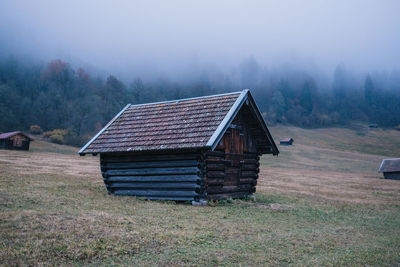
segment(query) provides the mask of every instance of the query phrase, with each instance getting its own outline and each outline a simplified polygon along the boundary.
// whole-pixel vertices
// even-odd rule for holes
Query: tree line
[[[282,123],[305,127],[314,127],[343,126],[354,121],[362,121],[368,123],[376,123],[384,127],[393,127],[400,124],[400,74],[396,71],[384,78],[367,74],[361,79],[357,79],[340,64],[334,72],[331,85],[318,82],[319,77],[300,70],[267,72],[253,59],[240,65],[236,73],[228,75],[219,75],[217,80],[205,72],[198,80],[174,82],[164,78],[144,83],[140,78],[136,78],[128,85],[112,75],[104,78],[93,75],[82,68],[73,69],[68,63],[58,59],[42,64],[21,61],[12,56],[0,62],[0,132],[16,130],[26,130],[33,125],[37,125],[46,132],[61,128],[65,134],[65,140],[58,141],[74,145],[82,145],[91,136],[103,126],[128,103],[135,104],[214,94],[250,88],[266,121],[271,124]]]

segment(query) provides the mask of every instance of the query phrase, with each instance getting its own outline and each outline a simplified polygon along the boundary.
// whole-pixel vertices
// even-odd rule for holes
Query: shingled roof
[[[385,159],[383,160],[379,169],[379,172],[400,172],[400,158],[392,158],[390,159]]]
[[[13,132],[9,132],[0,134],[0,139],[6,139],[16,135],[20,134],[24,136],[30,140],[33,141],[33,139],[26,134],[20,131],[15,131]]]
[[[118,114],[91,140],[77,153],[82,155],[89,153],[127,152],[144,151],[208,148],[214,149],[217,144],[243,104],[248,100],[253,104],[260,121],[261,126],[266,132],[266,141],[269,145],[273,144],[273,154],[279,153],[248,89],[243,91],[218,95],[137,105],[129,104]]]

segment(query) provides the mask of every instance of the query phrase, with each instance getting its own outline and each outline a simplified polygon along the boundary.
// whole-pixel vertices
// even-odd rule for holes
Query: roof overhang
[[[400,158],[389,158],[387,159],[383,159],[382,161],[379,169],[378,172],[400,172]]]
[[[267,137],[269,142],[271,145],[272,151],[271,151],[273,155],[278,155],[279,151],[268,128],[267,127],[265,122],[248,88],[242,91],[242,92],[232,107],[214,133],[211,137],[207,144],[213,151],[222,138],[228,128],[244,104],[248,105],[253,115],[257,120],[260,126]]]
[[[82,152],[87,148],[87,147],[97,139],[97,137],[101,135],[116,119],[122,115],[125,110],[131,106],[131,104],[127,104],[111,121],[107,123],[107,125],[96,134],[87,144],[78,151],[78,155],[79,154],[83,156],[86,154]],[[95,154],[97,154],[96,152]]]
[[[21,131],[14,131],[16,132],[12,132],[4,133],[0,134],[0,140],[4,139],[8,139],[9,138],[17,135],[21,135],[27,138],[31,141],[34,141],[34,139],[29,136]]]

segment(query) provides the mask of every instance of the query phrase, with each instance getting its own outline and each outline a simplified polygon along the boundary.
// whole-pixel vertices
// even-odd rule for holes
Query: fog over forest
[[[152,1],[0,1],[0,131],[26,129],[35,123],[45,130],[68,129],[77,144],[82,143],[85,136],[93,133],[127,103],[139,103],[233,91],[250,88],[267,122],[292,124],[304,127],[321,127],[346,124],[356,121],[379,124],[386,127],[393,127],[400,124],[400,32],[399,1]],[[28,105],[36,110],[24,111]]]
[[[244,60],[253,57],[266,69],[281,67],[286,63],[306,70],[319,71],[330,77],[337,64],[344,63],[351,70],[358,72],[389,71],[400,68],[400,28],[400,1],[203,1],[50,1],[5,1],[0,2],[1,54],[15,53],[46,61],[57,58],[67,61],[79,67],[90,66],[106,73],[111,73],[130,83],[133,76],[140,76],[147,79],[165,76],[179,80],[188,75],[192,77],[205,70],[230,73]]]

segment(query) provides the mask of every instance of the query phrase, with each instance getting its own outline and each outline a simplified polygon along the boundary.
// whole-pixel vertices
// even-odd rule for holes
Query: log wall
[[[204,153],[205,163],[206,183],[207,199],[214,200],[232,198],[239,198],[248,196],[256,191],[256,187],[259,171],[259,152],[256,146],[256,134],[251,129],[252,125],[247,111],[242,109],[235,118],[229,128],[225,133],[221,141],[214,151],[208,151]]]
[[[205,197],[204,168],[202,153],[182,154],[158,154],[136,155],[115,155],[100,154],[101,168],[103,179],[109,193],[116,195],[129,195],[151,199],[175,200],[177,201],[198,200]]]
[[[0,149],[20,150],[29,150],[30,145],[30,141],[28,139],[24,140],[22,140],[16,144],[15,140],[8,138],[9,139],[4,139],[0,140]]]
[[[256,187],[259,170],[259,156],[255,153],[248,153],[238,154],[240,161],[237,170],[231,168],[232,162],[227,156],[233,156],[228,154],[224,151],[209,151],[205,153],[206,187],[208,201],[209,200],[215,200],[231,198],[239,198],[248,196],[256,191]]]
[[[385,179],[391,179],[400,180],[400,172],[384,172],[384,175]]]

